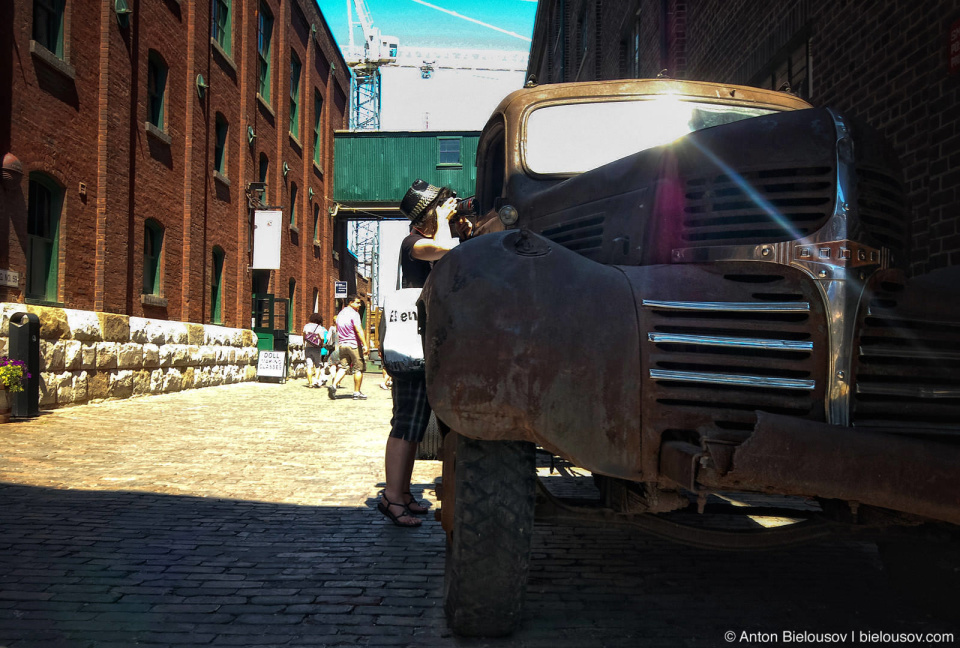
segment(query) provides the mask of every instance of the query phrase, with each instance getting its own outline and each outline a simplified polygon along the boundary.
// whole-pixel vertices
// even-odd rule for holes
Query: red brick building
[[[902,161],[912,212],[913,244],[911,252],[912,270],[918,273],[960,263],[960,0],[890,0],[838,2],[830,0],[541,0],[538,7],[528,72],[540,83],[657,76],[661,71],[674,78],[731,83],[779,89],[785,84],[814,105],[827,105],[864,118],[891,140]]]
[[[312,0],[100,0],[13,0],[0,6],[0,42],[6,44],[0,79],[0,149],[6,156],[0,207],[0,264],[7,285],[0,287],[0,300],[63,306],[67,308],[246,328],[251,326],[251,293],[270,293],[291,303],[290,315],[276,326],[299,330],[316,307],[327,319],[334,314],[333,283],[337,272],[334,264],[332,206],[333,130],[346,127],[349,73],[324,18]],[[280,270],[251,271],[252,225],[249,197],[283,210]],[[263,195],[250,183],[265,182]]]

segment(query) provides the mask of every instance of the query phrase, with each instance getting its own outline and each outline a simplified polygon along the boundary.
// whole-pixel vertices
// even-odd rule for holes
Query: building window
[[[41,45],[61,59],[64,59],[64,22],[65,0],[33,0],[33,40]]]
[[[287,331],[292,333],[295,332],[294,309],[296,285],[296,280],[292,278],[289,281],[288,300],[286,318]]]
[[[313,290],[313,307],[312,312],[319,313],[320,309],[320,294],[318,288],[314,287]]]
[[[319,235],[320,213],[320,205],[315,203],[313,214],[313,242],[319,242]]]
[[[461,139],[457,137],[455,138],[446,138],[442,137],[438,139],[438,166],[462,166],[461,155]]]
[[[301,70],[301,62],[295,53],[291,53],[290,80],[290,106],[289,131],[295,138],[299,138],[299,117],[298,113],[299,93]]]
[[[159,222],[149,218],[145,223],[144,228],[143,271],[143,294],[161,296],[162,284],[161,280],[162,274],[162,261],[163,229]]]
[[[269,161],[267,156],[265,153],[261,153],[259,157],[258,180],[260,183],[264,183],[265,189],[261,192],[259,201],[261,205],[267,205],[267,195],[266,186],[269,167]]]
[[[754,80],[754,85],[775,90],[789,90],[804,98],[810,98],[811,87],[809,71],[809,42],[804,35],[797,39],[793,39],[795,44],[787,49],[787,53],[781,57],[771,62],[764,73]]]
[[[270,51],[273,23],[273,17],[265,3],[261,2],[259,6],[258,27],[258,76],[259,80],[258,91],[259,95],[269,104],[270,100]]]
[[[222,324],[222,300],[223,278],[223,270],[225,254],[223,249],[218,246],[214,246],[212,253],[211,282],[211,323],[216,324]]]
[[[148,58],[148,122],[160,130],[165,131],[164,115],[165,93],[168,67],[156,51],[150,51]]]
[[[232,30],[231,15],[231,0],[213,0],[212,5],[212,37],[227,55],[231,55],[231,34]]]
[[[226,151],[228,127],[228,123],[225,117],[221,113],[217,113],[215,120],[215,135],[216,139],[214,153],[214,170],[222,176],[226,177]]]
[[[640,36],[641,30],[641,12],[638,10],[635,18],[632,39],[633,39],[630,77],[635,78],[640,78],[640,56],[641,40]]]
[[[63,199],[63,190],[50,178],[41,174],[31,173],[29,180],[29,196],[27,229],[28,241],[27,254],[26,297],[46,301],[56,302],[58,290],[59,225]]]
[[[296,213],[297,209],[298,189],[296,183],[291,183],[290,198],[290,206],[289,227],[296,229],[297,225]]]
[[[321,144],[322,113],[323,101],[319,92],[315,90],[314,97],[314,122],[313,145],[313,160],[316,165],[322,169]]]

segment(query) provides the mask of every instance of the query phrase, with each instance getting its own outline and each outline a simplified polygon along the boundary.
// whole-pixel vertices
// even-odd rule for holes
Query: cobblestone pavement
[[[250,383],[64,409],[0,427],[0,647],[260,646],[341,645],[582,647],[587,646],[712,646],[774,643],[740,633],[771,633],[784,644],[783,632],[951,632],[960,640],[958,630],[927,616],[887,582],[872,544],[847,541],[762,553],[720,553],[681,547],[628,530],[537,526],[526,617],[520,632],[506,640],[460,640],[449,633],[442,614],[443,532],[432,519],[416,530],[396,529],[372,508],[383,479],[382,455],[390,413],[390,394],[377,388],[379,375],[365,378],[366,402],[327,398],[326,391],[306,389],[301,379],[282,384]],[[420,461],[414,478],[429,500],[441,468],[435,461]]]

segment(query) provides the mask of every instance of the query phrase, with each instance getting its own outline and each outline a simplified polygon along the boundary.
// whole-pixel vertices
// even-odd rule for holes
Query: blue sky
[[[401,46],[420,46],[457,47],[471,49],[495,49],[529,51],[529,41],[506,34],[491,27],[521,35],[529,39],[532,33],[537,3],[531,0],[364,0],[374,24],[384,34],[398,37]],[[348,44],[347,2],[352,0],[316,0],[341,48]],[[355,43],[360,44],[362,37],[358,28],[354,35]],[[478,22],[451,15],[447,12],[454,12]]]

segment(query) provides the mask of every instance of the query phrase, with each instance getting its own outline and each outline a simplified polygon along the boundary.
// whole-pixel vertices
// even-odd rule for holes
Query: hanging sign
[[[335,281],[335,299],[346,299],[348,296],[348,286],[346,281]]]
[[[283,217],[282,210],[256,210],[254,216],[253,251],[252,269],[280,269],[281,240]]]

